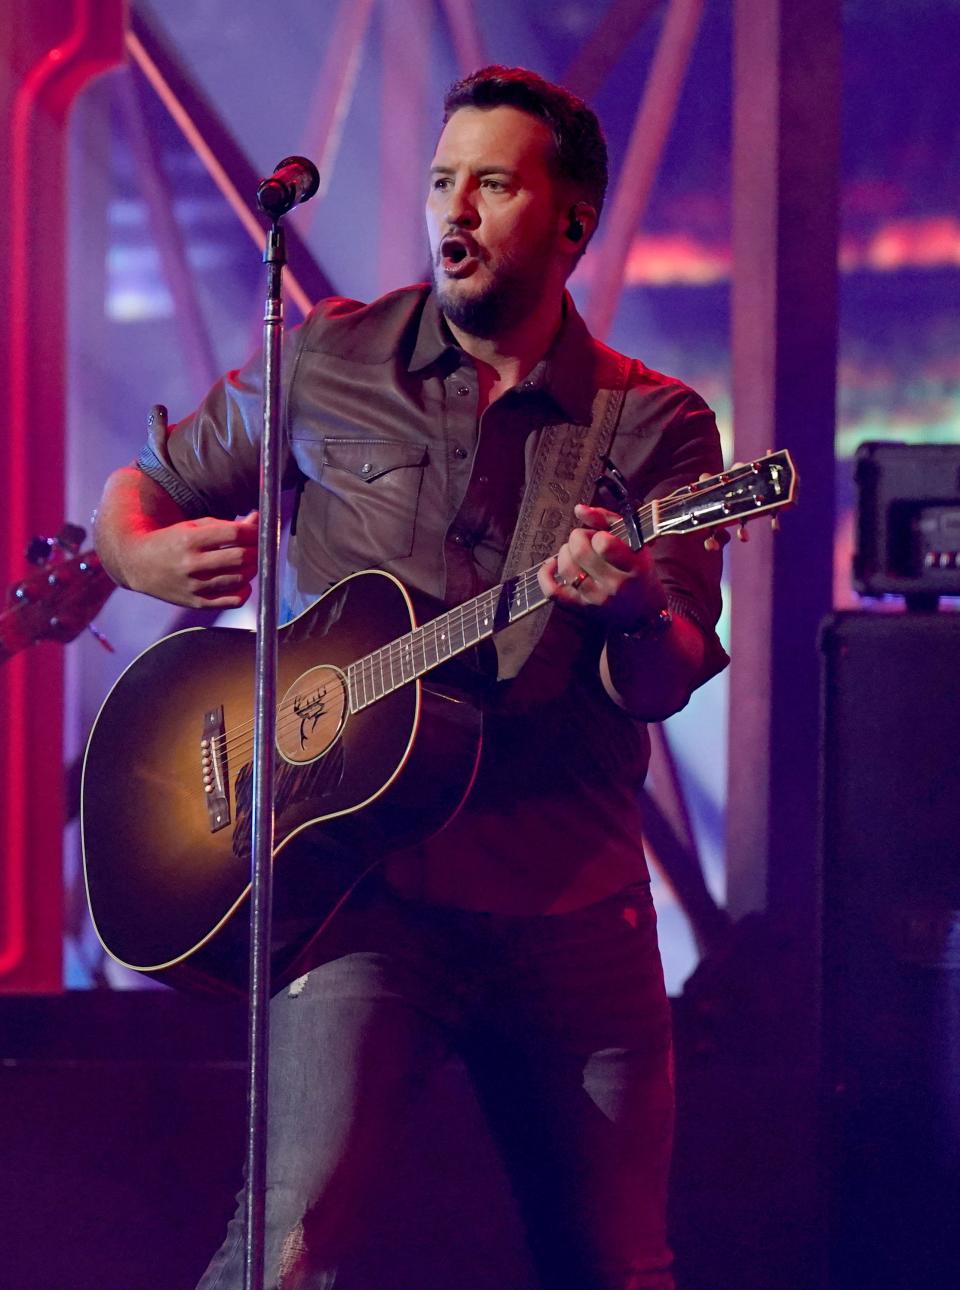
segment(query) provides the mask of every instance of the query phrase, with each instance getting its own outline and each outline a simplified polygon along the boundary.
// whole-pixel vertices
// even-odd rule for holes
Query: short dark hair
[[[510,106],[543,121],[552,133],[556,148],[554,167],[558,177],[580,190],[600,216],[608,181],[608,164],[606,143],[596,114],[573,93],[524,68],[489,65],[456,82],[444,98],[444,126],[456,111],[465,108],[490,109],[501,106]]]

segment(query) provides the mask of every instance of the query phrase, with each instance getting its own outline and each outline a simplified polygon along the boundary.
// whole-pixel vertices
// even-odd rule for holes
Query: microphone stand
[[[292,206],[313,196],[319,188],[319,174],[310,159],[295,156],[284,159],[257,190],[258,206],[272,219],[262,260],[267,266],[267,290],[264,313],[263,346],[263,420],[260,467],[258,566],[259,588],[255,665],[255,715],[252,772],[252,827],[248,1037],[248,1113],[246,1135],[244,1290],[263,1290],[265,1255],[265,1208],[269,1040],[270,958],[272,915],[272,864],[274,844],[274,783],[277,697],[278,561],[281,522],[280,497],[282,445],[280,440],[281,358],[283,320],[282,271],[286,261],[285,235],[279,221]]]
[[[267,1097],[269,1049],[270,949],[272,910],[272,860],[274,844],[274,768],[278,610],[278,561],[280,530],[280,456],[279,429],[282,326],[283,321],[282,270],[286,260],[285,237],[277,214],[268,233],[263,259],[267,266],[267,291],[264,314],[264,366],[263,433],[261,449],[258,566],[259,588],[255,665],[255,722],[254,729],[248,1037],[248,1111],[246,1135],[244,1290],[262,1290],[264,1282]]]

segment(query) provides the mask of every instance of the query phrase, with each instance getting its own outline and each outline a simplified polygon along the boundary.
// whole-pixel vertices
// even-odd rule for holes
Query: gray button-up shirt
[[[284,484],[297,495],[283,583],[286,613],[293,617],[340,579],[362,568],[383,567],[417,590],[453,606],[499,581],[539,431],[547,424],[590,423],[594,392],[612,379],[611,351],[592,339],[568,296],[564,324],[549,353],[526,378],[477,415],[479,382],[472,360],[455,344],[428,286],[402,289],[367,305],[345,300],[324,301],[287,339],[284,357]],[[447,903],[520,914],[567,908],[598,899],[644,873],[637,792],[645,774],[649,746],[644,726],[612,704],[597,675],[604,634],[596,619],[554,611],[540,644],[514,681],[497,685],[487,703],[484,750],[477,781],[466,807],[447,830],[391,867],[399,887]],[[260,362],[256,360],[218,383],[197,410],[165,434],[156,428],[138,462],[190,515],[232,517],[257,507],[259,476]],[[634,361],[621,419],[608,453],[639,501],[649,501],[722,466],[714,416],[693,390]],[[695,535],[666,535],[652,549],[671,607],[700,625],[708,648],[702,682],[727,663],[714,630],[720,610],[720,558]]]

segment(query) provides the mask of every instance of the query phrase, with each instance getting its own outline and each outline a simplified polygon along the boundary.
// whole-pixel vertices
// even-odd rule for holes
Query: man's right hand
[[[167,527],[141,533],[130,539],[124,563],[125,581],[130,588],[185,607],[226,609],[242,606],[251,595],[251,583],[257,571],[258,514],[255,510],[240,520],[228,521],[208,517],[178,522]]]
[[[123,467],[109,476],[96,520],[95,544],[105,568],[120,585],[184,607],[227,609],[242,606],[251,594],[251,582],[256,573],[259,515],[255,510],[240,519],[188,518],[163,487],[135,467]]]

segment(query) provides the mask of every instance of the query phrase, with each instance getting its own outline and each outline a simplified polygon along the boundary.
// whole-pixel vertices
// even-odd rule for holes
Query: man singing
[[[430,840],[392,853],[320,941],[310,969],[272,1002],[266,1285],[284,1290],[327,1289],[366,1233],[363,1220],[393,1143],[439,1064],[454,1052],[464,1060],[508,1170],[543,1290],[666,1290],[673,1285],[664,1222],[673,1110],[670,1027],[637,805],[650,751],[645,722],[667,718],[727,662],[718,640],[720,556],[695,536],[667,536],[638,551],[608,530],[612,517],[591,482],[575,512],[571,496],[554,546],[537,575],[551,607],[543,632],[525,651],[500,645],[498,677],[485,688],[483,750],[474,789],[454,822]],[[606,148],[594,113],[568,92],[525,70],[489,66],[451,88],[425,200],[434,281],[398,290],[370,304],[324,300],[288,339],[284,359],[284,485],[296,494],[284,576],[285,611],[293,616],[353,571],[377,567],[452,607],[499,582],[515,530],[538,487],[565,498],[563,445],[599,445],[640,502],[722,469],[714,416],[691,389],[593,341],[564,287],[597,227],[607,183]],[[195,413],[168,431],[155,426],[137,464],[110,477],[99,513],[97,545],[105,566],[122,585],[185,606],[237,607],[247,599],[255,570],[261,398],[258,361],[220,381]],[[237,1217],[201,1282],[202,1290],[241,1290],[243,1233]],[[561,455],[545,465],[541,444],[559,426]],[[429,1124],[429,1098],[417,1121]]]

